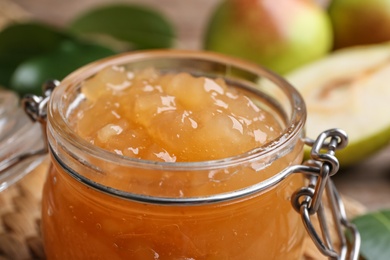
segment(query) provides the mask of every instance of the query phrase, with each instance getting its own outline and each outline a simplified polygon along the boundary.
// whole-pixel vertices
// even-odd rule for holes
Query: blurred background
[[[36,20],[58,27],[62,27],[66,26],[76,17],[89,10],[106,4],[119,3],[140,4],[144,6],[150,7],[157,11],[167,18],[172,24],[177,35],[176,40],[176,47],[186,49],[201,49],[204,35],[207,24],[214,10],[221,1],[217,0],[131,0],[122,1],[102,0],[69,0],[65,1],[61,0],[12,0],[15,5],[16,13],[21,16],[29,16]],[[390,206],[390,165],[388,162],[390,158],[390,149],[384,149],[355,166],[344,170],[342,174],[335,176],[336,184],[344,194],[353,198],[362,203],[368,208],[372,210]],[[328,1],[318,1],[321,5],[326,6]]]
[[[157,0],[124,0],[120,1],[104,0],[69,0],[65,1],[61,0],[13,0],[14,3],[18,5],[38,19],[44,22],[57,26],[62,26],[66,25],[73,19],[79,15],[93,8],[108,4],[117,3],[122,3],[139,4],[153,8],[168,18],[173,24],[176,30],[180,47],[188,49],[197,49],[201,47],[201,40],[203,32],[211,13],[220,0],[165,0],[161,1]]]
[[[40,85],[49,72],[58,73],[55,77],[59,79],[87,62],[112,54],[111,50],[79,42],[86,35],[101,25],[111,24],[111,28],[107,27],[103,33],[116,32],[114,36],[133,37],[137,30],[144,29],[144,25],[153,20],[148,30],[152,31],[152,37],[145,42],[125,46],[123,50],[146,49],[154,46],[167,48],[219,50],[226,53],[238,51],[245,58],[265,58],[259,62],[284,76],[284,72],[327,56],[349,45],[365,45],[349,57],[345,56],[338,62],[316,67],[318,75],[313,88],[317,87],[317,78],[325,86],[331,86],[323,92],[328,94],[337,88],[341,89],[341,95],[330,101],[324,111],[329,114],[329,108],[335,114],[346,114],[348,109],[337,109],[338,104],[353,106],[348,101],[365,111],[364,116],[355,115],[339,120],[357,134],[376,118],[382,135],[371,136],[361,143],[357,139],[343,158],[343,167],[333,178],[337,187],[348,203],[348,208],[357,208],[355,215],[367,211],[372,213],[375,231],[367,224],[368,233],[374,240],[378,237],[379,241],[369,243],[368,252],[374,243],[379,245],[379,254],[389,249],[385,241],[390,241],[390,235],[374,215],[377,210],[386,210],[386,215],[381,215],[383,221],[390,221],[390,101],[390,93],[385,85],[390,81],[390,45],[383,44],[377,49],[367,48],[370,53],[365,53],[366,45],[390,41],[390,0],[369,1],[365,0],[312,0],[319,4],[317,9],[312,6],[309,0],[292,0],[288,1],[270,0],[227,0],[247,4],[242,10],[237,10],[235,18],[221,22],[227,13],[219,13],[220,20],[212,20],[221,0],[34,0],[0,0],[0,52],[0,87],[11,88],[20,94],[31,93],[35,90],[41,91]],[[112,13],[103,24],[94,17],[89,16],[87,20],[76,20],[95,8],[118,3],[143,6],[156,13],[141,17],[138,22],[134,17],[121,23]],[[365,80],[374,74],[381,74],[379,83],[358,92],[363,98],[354,103],[356,96],[350,85],[364,85]],[[266,16],[271,12],[280,18],[279,23],[271,24],[263,23],[268,19],[258,19],[261,14]],[[21,21],[39,21],[42,25],[22,27],[8,26]],[[252,11],[259,2],[266,3],[268,10]],[[111,47],[123,47],[121,42],[115,42],[113,46],[111,41],[104,41]],[[31,79],[24,75],[31,69],[36,70],[28,76],[41,75]],[[123,24],[135,23],[135,28],[128,30]],[[267,38],[277,31],[282,38]],[[165,37],[166,42],[159,42],[159,33]],[[332,6],[332,23],[327,17]],[[371,259],[390,259],[390,251],[382,258]],[[382,108],[377,106],[377,99],[381,99]],[[270,56],[264,50],[276,51]],[[382,229],[383,237],[377,236]],[[300,5],[295,10],[294,3]],[[384,128],[382,121],[388,122]],[[365,100],[366,96],[374,100]],[[336,76],[329,81],[329,76]],[[260,30],[251,31],[255,27]],[[377,90],[371,90],[381,85]],[[353,128],[356,122],[358,127]]]

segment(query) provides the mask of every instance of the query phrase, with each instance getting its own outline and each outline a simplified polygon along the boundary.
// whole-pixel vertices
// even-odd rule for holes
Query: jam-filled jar
[[[51,165],[43,192],[42,211],[42,226],[45,249],[48,259],[222,259],[298,259],[302,256],[305,231],[298,205],[307,202],[310,195],[315,195],[325,185],[315,185],[301,173],[305,172],[315,176],[321,173],[320,167],[302,165],[304,144],[305,105],[299,93],[284,80],[261,67],[228,57],[210,53],[172,50],[128,53],[95,62],[76,71],[64,79],[51,93],[47,111],[47,134]]]

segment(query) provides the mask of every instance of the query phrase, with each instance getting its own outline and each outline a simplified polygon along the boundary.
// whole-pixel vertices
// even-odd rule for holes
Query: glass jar
[[[5,89],[0,88],[0,192],[4,190],[21,179],[27,174],[37,167],[41,163],[45,157],[38,154],[25,160],[20,163],[21,159],[27,153],[33,154],[36,151],[43,149],[42,136],[39,124],[34,124],[26,114],[20,105],[20,101],[16,93]],[[9,167],[13,165],[16,167]]]
[[[45,249],[48,259],[259,259],[300,259],[303,250],[305,231],[300,216],[291,204],[293,193],[305,184],[305,177],[290,169],[302,162],[304,142],[304,128],[306,113],[304,102],[296,90],[281,78],[262,68],[236,59],[204,52],[180,51],[151,51],[124,54],[92,63],[76,71],[63,80],[51,95],[48,107],[47,134],[52,163],[43,192],[42,223]],[[193,162],[161,162],[135,159],[103,150],[78,136],[73,129],[76,108],[82,107],[85,98],[81,90],[82,83],[107,67],[115,65],[131,70],[152,67],[162,73],[173,73],[186,72],[196,76],[225,79],[230,86],[246,91],[255,104],[273,115],[283,130],[281,135],[271,142],[242,154],[217,160]],[[99,120],[100,114],[94,119]]]

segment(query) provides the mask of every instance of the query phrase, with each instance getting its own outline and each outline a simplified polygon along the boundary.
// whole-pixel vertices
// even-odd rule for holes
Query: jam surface
[[[116,197],[89,187],[69,175],[54,159],[43,192],[42,223],[45,248],[48,259],[117,259],[150,260],[218,260],[279,259],[301,259],[304,230],[299,216],[291,206],[290,197],[304,182],[300,175],[292,175],[276,186],[264,192],[235,200],[211,204],[191,205],[161,205],[144,203]],[[254,93],[229,86],[223,79],[192,76],[186,73],[161,73],[153,69],[130,71],[120,67],[109,67],[83,82],[81,92],[85,97],[68,120],[77,134],[94,145],[117,154],[134,158],[165,162],[192,162],[218,159],[242,154],[273,140],[281,134],[282,128],[271,111],[266,111],[257,103]],[[269,162],[258,162],[254,161],[217,170],[171,172],[166,170],[133,169],[129,170],[116,165],[96,164],[97,168],[109,170],[97,173],[81,165],[75,170],[82,175],[93,178],[107,186],[128,192],[156,196],[204,196],[232,191],[253,185],[276,174],[290,165],[300,163],[303,149],[299,142],[295,147]]]
[[[258,107],[250,97],[250,93],[246,94],[236,88],[229,87],[222,78],[213,79],[204,77],[195,77],[187,73],[171,74],[162,74],[151,68],[138,71],[129,71],[122,67],[113,66],[105,69],[95,76],[87,80],[82,87],[82,92],[86,99],[85,110],[78,111],[76,132],[82,137],[97,146],[125,156],[156,161],[175,162],[214,160],[241,154],[263,145],[279,136],[281,132],[281,128],[270,113]]]

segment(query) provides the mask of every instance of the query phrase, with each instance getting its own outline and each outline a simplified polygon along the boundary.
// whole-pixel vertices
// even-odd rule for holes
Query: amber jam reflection
[[[49,259],[262,259],[300,259],[304,232],[299,215],[293,210],[290,200],[291,194],[304,184],[301,175],[292,175],[279,184],[263,192],[237,199],[216,203],[192,205],[163,205],[141,202],[108,194],[90,187],[68,173],[67,168],[105,187],[110,187],[123,192],[149,196],[182,198],[204,196],[230,192],[256,184],[276,174],[291,165],[301,163],[303,145],[299,138],[276,156],[257,159],[252,156],[250,160],[233,161],[217,167],[207,165],[211,161],[244,154],[253,149],[267,145],[282,134],[285,127],[276,112],[261,103],[265,100],[250,91],[231,86],[221,77],[214,78],[194,76],[188,73],[161,73],[156,69],[151,68],[132,70],[116,65],[107,67],[92,77],[82,81],[80,91],[83,100],[66,116],[73,133],[95,147],[97,152],[93,156],[80,145],[75,150],[63,145],[56,145],[69,138],[65,134],[57,138],[55,132],[51,131],[49,136],[55,155],[62,165],[53,157],[52,164],[44,190],[43,207],[43,232],[46,253]],[[196,162],[204,167],[171,167],[184,162]],[[129,160],[148,160],[150,167],[128,164]],[[113,161],[95,155],[99,154],[106,155],[108,150],[118,161]]]

